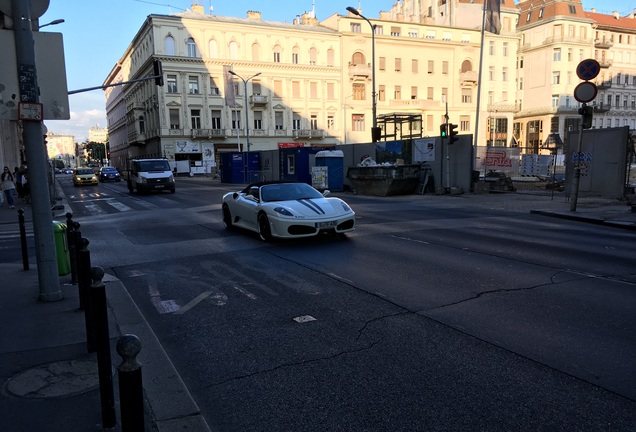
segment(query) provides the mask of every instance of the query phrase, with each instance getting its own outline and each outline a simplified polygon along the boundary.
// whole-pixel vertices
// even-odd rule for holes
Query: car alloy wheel
[[[270,241],[272,238],[271,231],[268,218],[266,214],[262,213],[258,217],[258,229],[259,237],[264,241]]]
[[[233,227],[231,214],[229,208],[225,203],[222,208],[223,220],[224,227],[229,230]]]

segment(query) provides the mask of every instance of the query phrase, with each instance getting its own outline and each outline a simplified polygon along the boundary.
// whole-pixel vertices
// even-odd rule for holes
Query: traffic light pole
[[[39,300],[47,302],[62,300],[62,295],[58,272],[48,184],[48,163],[46,151],[43,140],[43,126],[41,121],[25,121],[23,123],[23,134],[28,170],[31,198],[32,213],[39,286]],[[35,63],[35,53],[30,6],[32,2],[20,0],[11,0],[15,39],[17,71],[20,82],[20,102],[27,102],[39,103],[36,68]]]
[[[574,169],[574,176],[572,186],[572,198],[570,202],[570,211],[575,212],[577,205],[579,188],[580,180],[580,155],[582,146],[583,128],[584,124],[583,124],[587,106],[584,102],[582,105],[582,117],[579,129],[579,134],[577,142],[576,157],[576,165]]]

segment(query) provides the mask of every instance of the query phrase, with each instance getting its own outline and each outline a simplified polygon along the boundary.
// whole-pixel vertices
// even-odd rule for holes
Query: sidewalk
[[[84,314],[79,308],[78,285],[71,285],[70,275],[60,277],[63,301],[38,302],[39,286],[35,257],[30,257],[31,270],[23,271],[18,239],[15,261],[0,264],[0,274],[2,278],[0,310],[0,378],[2,385],[0,396],[0,430],[4,432],[32,431],[65,432],[103,431],[98,386],[96,353],[87,353]],[[121,282],[107,274],[104,279],[108,300],[114,389],[117,427],[109,430],[120,430],[120,415],[117,369],[121,360],[115,348],[118,338],[124,334],[136,334],[142,342],[141,361],[146,402],[146,431],[210,431],[188,390],[152,331]],[[552,200],[547,196],[488,194],[482,195],[467,194],[459,196],[413,195],[387,198],[443,202],[447,205],[486,208],[570,219],[636,231],[636,214],[625,202],[587,198],[579,199],[576,213],[569,211],[569,204],[562,195]],[[18,230],[18,212],[4,207],[0,209],[0,227]],[[61,210],[56,210],[54,220],[65,222],[68,209],[63,198]],[[31,207],[18,202],[16,208],[24,208],[27,225],[31,225]],[[226,190],[239,189],[237,185],[217,184]],[[185,180],[194,182],[202,179]]]

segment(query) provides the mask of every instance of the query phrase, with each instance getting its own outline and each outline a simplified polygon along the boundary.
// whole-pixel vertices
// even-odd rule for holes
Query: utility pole
[[[38,121],[23,121],[23,134],[30,186],[33,223],[39,286],[39,300],[48,302],[62,300],[57,264],[47,175],[48,171],[48,163],[46,151],[44,144],[42,118]],[[39,103],[39,95],[35,62],[35,49],[32,31],[31,8],[31,1],[17,0],[11,0],[14,36],[15,40],[17,70],[20,87],[20,103]]]

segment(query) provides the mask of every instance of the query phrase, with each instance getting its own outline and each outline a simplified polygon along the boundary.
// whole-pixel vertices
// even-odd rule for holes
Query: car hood
[[[309,218],[326,217],[341,215],[347,213],[342,206],[343,202],[339,199],[335,198],[312,198],[310,199],[303,199],[282,201],[267,203],[270,208],[283,207],[292,212],[296,216],[301,216]]]

